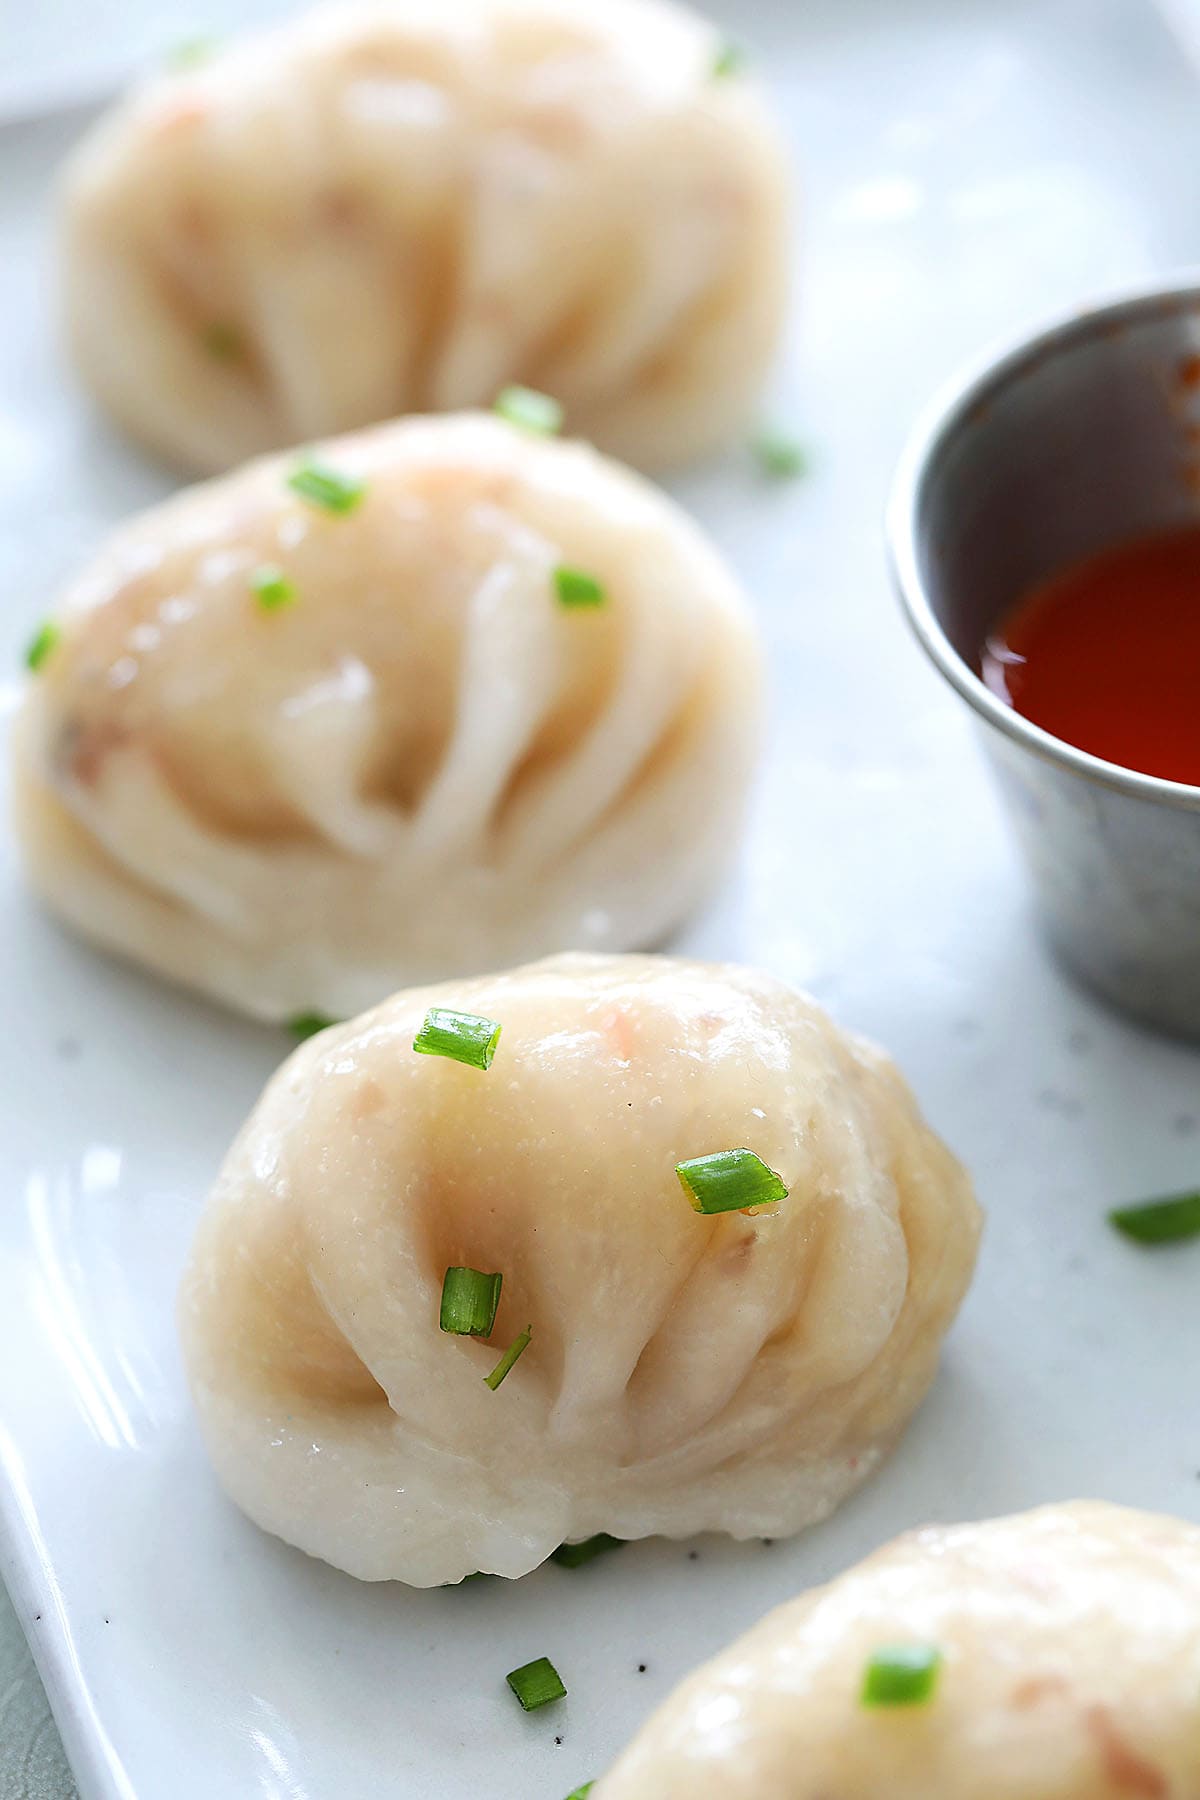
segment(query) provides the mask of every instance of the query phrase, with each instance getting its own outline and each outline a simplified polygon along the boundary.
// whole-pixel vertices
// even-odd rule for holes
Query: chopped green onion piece
[[[315,505],[335,514],[348,515],[357,508],[366,494],[366,483],[363,479],[343,474],[327,465],[310,459],[296,468],[287,478],[289,487],[304,499]]]
[[[763,474],[773,480],[787,480],[796,479],[808,473],[809,458],[803,445],[797,440],[771,429],[763,429],[752,441],[751,448]]]
[[[566,1696],[567,1691],[557,1671],[547,1657],[542,1657],[507,1674],[506,1681],[527,1713]]]
[[[166,59],[169,67],[177,69],[184,69],[201,65],[211,59],[219,47],[219,40],[211,36],[199,36],[177,44],[169,51]]]
[[[413,1049],[418,1053],[448,1058],[482,1071],[490,1069],[502,1029],[498,1022],[481,1016],[432,1007],[427,1013],[423,1024],[413,1043]]]
[[[201,340],[205,349],[216,361],[230,361],[240,358],[244,350],[243,339],[236,327],[226,322],[214,321],[204,328]]]
[[[59,643],[61,636],[61,629],[57,623],[51,620],[43,623],[29,644],[25,653],[25,662],[28,669],[35,673],[40,670]]]
[[[592,608],[604,605],[607,599],[606,589],[592,576],[582,571],[561,565],[554,571],[554,583],[558,601],[566,608]]]
[[[496,413],[513,425],[537,435],[554,436],[561,430],[564,417],[563,407],[553,398],[527,387],[513,385],[504,388],[493,403]]]
[[[743,71],[746,61],[746,53],[743,47],[732,39],[725,39],[720,45],[714,57],[711,69],[712,76],[717,79],[725,79],[738,75]]]
[[[573,1543],[564,1543],[551,1553],[551,1560],[561,1566],[571,1569],[577,1568],[606,1553],[624,1547],[624,1541],[605,1533],[600,1533],[588,1539]]]
[[[529,1325],[517,1338],[504,1354],[489,1375],[484,1378],[489,1388],[496,1391],[530,1343],[533,1329]]]
[[[586,1800],[591,1793],[595,1785],[595,1781],[588,1781],[580,1786],[567,1796],[565,1800]]]
[[[493,1329],[503,1280],[501,1273],[488,1274],[467,1267],[451,1266],[445,1271],[440,1308],[440,1327],[443,1332],[467,1336],[489,1337]]]
[[[1158,1244],[1184,1240],[1200,1234],[1200,1190],[1114,1210],[1108,1216],[1110,1223],[1126,1237],[1143,1244]]]
[[[250,578],[250,585],[258,600],[259,606],[266,611],[278,610],[290,604],[295,598],[295,587],[277,564],[263,564],[254,570]]]
[[[780,1177],[749,1149],[742,1148],[714,1153],[676,1165],[676,1173],[694,1210],[702,1214],[715,1214],[752,1208],[780,1201],[787,1197],[788,1189]]]
[[[302,1041],[311,1037],[337,1023],[337,1020],[315,1011],[298,1014],[288,1022],[287,1029],[296,1037]]]
[[[885,1707],[919,1705],[928,1702],[933,1693],[942,1659],[941,1653],[935,1645],[888,1645],[875,1651],[865,1669],[860,1698],[864,1707]]]

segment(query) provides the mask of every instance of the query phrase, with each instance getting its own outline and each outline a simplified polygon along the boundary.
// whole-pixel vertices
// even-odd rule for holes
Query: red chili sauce
[[[1016,711],[1061,740],[1125,768],[1183,783],[1200,784],[1200,529],[1199,525],[1123,543],[1068,569],[1023,596],[989,636],[981,654],[981,673],[988,687]]]

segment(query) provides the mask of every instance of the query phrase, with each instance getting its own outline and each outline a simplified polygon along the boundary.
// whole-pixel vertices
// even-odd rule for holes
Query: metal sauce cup
[[[888,541],[893,577],[915,633],[939,670],[974,710],[1033,877],[1048,938],[1067,968],[1117,1006],[1173,1033],[1200,1038],[1200,788],[1129,771],[1066,744],[1017,714],[986,688],[978,672],[979,653],[990,630],[1018,597],[1065,566],[1131,537],[1200,522],[1200,284],[1145,291],[1063,319],[998,358],[936,401],[911,437],[898,469],[888,509]]]

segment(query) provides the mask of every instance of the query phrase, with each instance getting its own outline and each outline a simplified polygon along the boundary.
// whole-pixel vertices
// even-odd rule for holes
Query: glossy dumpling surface
[[[78,367],[99,398],[139,438],[188,468],[213,473],[268,449],[361,426],[395,414],[482,407],[514,380],[553,393],[567,408],[569,429],[644,467],[694,456],[726,440],[745,423],[776,340],[783,308],[786,218],[782,153],[752,81],[726,68],[718,32],[689,11],[656,0],[393,0],[393,4],[330,9],[220,50],[208,63],[161,77],[101,121],[77,150],[65,187],[64,252],[68,321]]]
[[[594,1791],[593,1800],[901,1800],[1195,1800],[1200,1777],[1200,1529],[1181,1521],[1096,1503],[1075,1503],[985,1523],[924,1530],[902,1538],[835,1581],[780,1608],[676,1689]],[[865,1708],[859,1700],[866,1667],[881,1647],[932,1647],[943,1658],[931,1696],[920,1705]]]
[[[409,982],[511,963],[556,949],[653,947],[700,900],[734,846],[762,710],[757,644],[738,588],[699,530],[654,488],[583,446],[534,437],[489,416],[403,421],[324,447],[322,463],[365,489],[352,512],[328,512],[288,486],[297,458],[267,460],[178,497],[119,531],[68,591],[57,615],[62,635],[29,684],[16,735],[18,817],[28,868],[51,904],[86,935],[243,1010],[270,1020],[312,1010],[344,1018]],[[563,605],[555,576],[561,568],[589,577],[603,590],[601,605]],[[287,603],[265,608],[254,586],[265,568],[287,584]]]
[[[182,1336],[199,1418],[218,1473],[232,1497],[265,1528],[361,1577],[435,1585],[481,1570],[519,1577],[562,1542],[604,1531],[622,1538],[719,1530],[741,1537],[791,1533],[822,1517],[874,1469],[929,1386],[942,1337],[971,1277],[980,1220],[964,1171],[924,1122],[888,1058],[838,1031],[814,1004],[764,974],[662,958],[563,957],[505,974],[407,993],[303,1046],[274,1078],[231,1152],[201,1222],[181,1300]],[[789,1198],[762,1212],[700,1216],[689,1206],[675,1165],[733,1147],[750,1149],[786,1181]],[[413,1052],[413,1038],[433,1005],[491,1018],[503,1031],[488,1071]],[[448,1266],[503,1275],[499,1312],[489,1343],[440,1332],[439,1298]],[[496,1392],[483,1379],[527,1325],[531,1344]]]

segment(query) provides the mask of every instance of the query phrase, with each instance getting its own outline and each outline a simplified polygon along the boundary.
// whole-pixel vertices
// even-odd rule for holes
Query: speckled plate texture
[[[904,1527],[1088,1494],[1200,1518],[1200,1431],[1193,1392],[1200,1351],[1200,1247],[1148,1256],[1111,1234],[1102,1215],[1113,1201],[1172,1190],[1200,1178],[1200,1055],[1127,1027],[1069,985],[1045,953],[965,712],[909,642],[886,584],[879,519],[893,461],[916,409],[957,363],[1077,298],[1200,257],[1200,109],[1192,70],[1155,10],[1123,0],[746,0],[725,13],[776,89],[805,191],[795,334],[771,408],[811,444],[812,474],[798,485],[767,485],[741,455],[673,484],[717,536],[755,594],[775,679],[769,748],[748,841],[729,890],[683,941],[687,951],[753,961],[810,990],[842,1021],[885,1042],[910,1075],[930,1116],[972,1167],[991,1220],[980,1268],[932,1396],[886,1469],[829,1524],[790,1544],[643,1543],[581,1569],[430,1594],[360,1585],[256,1533],[215,1491],[185,1398],[172,1321],[173,1293],[198,1208],[224,1148],[287,1043],[119,968],[63,936],[26,897],[10,850],[0,865],[0,1089],[7,1172],[0,1236],[0,1556],[85,1800],[211,1800],[217,1796],[555,1800],[599,1772],[679,1676],[778,1601],[834,1573]],[[0,653],[9,668],[64,577],[107,525],[170,485],[91,415],[58,359],[50,322],[49,201],[56,167],[83,122],[80,114],[9,127],[0,138],[0,589]],[[560,1707],[523,1717],[503,1684],[505,1670],[550,1654],[571,1691]],[[46,1727],[9,1730],[4,1699],[6,1794],[39,1793]]]

